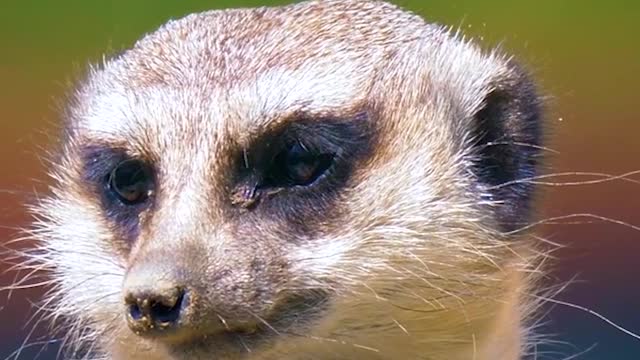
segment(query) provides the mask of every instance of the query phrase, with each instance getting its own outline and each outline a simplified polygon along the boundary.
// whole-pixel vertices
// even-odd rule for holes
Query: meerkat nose
[[[166,329],[173,326],[178,322],[185,303],[185,292],[183,289],[175,288],[156,292],[152,291],[146,291],[139,293],[131,292],[126,296],[125,301],[127,308],[127,313],[130,327],[134,330],[139,331],[147,331],[155,329],[160,330]]]
[[[166,331],[177,328],[182,323],[182,319],[189,302],[188,299],[188,293],[185,288],[164,282],[156,282],[140,286],[131,286],[126,290],[124,299],[127,322],[132,331],[139,335],[157,336]]]

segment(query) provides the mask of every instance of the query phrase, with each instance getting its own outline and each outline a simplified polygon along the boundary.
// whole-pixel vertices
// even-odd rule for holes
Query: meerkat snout
[[[135,334],[145,336],[160,336],[166,334],[170,331],[174,334],[188,323],[188,317],[190,301],[187,288],[184,283],[173,278],[167,278],[166,273],[161,276],[148,276],[129,273],[123,287],[124,301],[124,311],[129,327]]]
[[[382,1],[329,0],[304,2],[282,7],[204,12],[170,22],[137,42],[134,47],[94,68],[76,90],[67,112],[61,155],[52,162],[53,192],[36,207],[36,233],[44,251],[33,260],[52,272],[54,288],[50,298],[56,316],[71,321],[69,336],[73,358],[173,360],[250,359],[358,359],[515,360],[527,352],[529,335],[528,319],[536,307],[535,286],[542,256],[519,225],[530,221],[533,186],[541,144],[541,104],[533,83],[523,68],[497,50],[487,52],[447,29]]]
[[[146,334],[152,330],[157,330],[162,331],[175,326],[180,323],[182,313],[186,304],[185,299],[185,290],[178,288],[173,288],[169,289],[153,289],[146,291],[128,291],[125,300],[127,307],[128,322],[131,329],[138,334],[142,333]]]

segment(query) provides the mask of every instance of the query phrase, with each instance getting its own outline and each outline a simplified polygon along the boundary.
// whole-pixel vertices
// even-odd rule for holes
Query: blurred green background
[[[640,169],[639,121],[638,116],[640,73],[640,2],[636,1],[470,1],[402,1],[398,3],[421,14],[429,20],[458,27],[488,46],[500,44],[529,67],[541,84],[548,106],[549,146],[557,152],[550,155],[547,171],[591,171],[614,174]],[[22,203],[47,189],[43,163],[39,159],[55,136],[60,106],[73,80],[82,76],[88,62],[100,61],[103,55],[125,49],[138,38],[166,21],[192,12],[215,8],[277,4],[283,1],[124,1],[63,1],[3,0],[0,6],[0,151],[2,162],[0,173],[0,242],[17,236],[16,229],[28,223]],[[575,282],[556,298],[589,307],[632,331],[640,332],[640,297],[638,256],[640,252],[640,231],[618,224],[585,218],[575,218],[540,228],[547,238],[565,246],[554,254],[557,258],[549,283]],[[640,340],[635,340],[586,313],[558,305],[549,308],[540,331],[550,334],[556,343],[540,347],[535,356],[539,359],[564,359],[583,352],[577,359],[640,359]],[[640,185],[620,180],[592,185],[552,187],[545,189],[540,206],[544,216],[552,217],[586,212],[640,226]],[[0,292],[0,360],[19,347],[31,326],[22,327],[33,311],[29,302],[38,298],[39,292],[35,290],[12,293]],[[42,346],[35,346],[24,351],[20,359],[33,359]],[[42,359],[56,358],[55,343],[39,354]],[[0,276],[0,285],[12,281],[11,273]],[[556,180],[590,180],[586,176]]]

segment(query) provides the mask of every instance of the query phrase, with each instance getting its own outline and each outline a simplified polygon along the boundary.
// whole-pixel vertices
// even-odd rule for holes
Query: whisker
[[[247,352],[247,353],[251,353],[252,351],[248,346],[240,334],[237,334],[236,336],[239,341],[244,348]]]
[[[639,334],[627,329],[622,326],[617,324],[603,315],[593,310],[586,307],[568,302],[547,297],[537,297],[543,301],[561,305],[576,309],[585,312],[598,318],[619,331],[640,341],[640,334]]]
[[[406,328],[402,325],[394,318],[392,318],[393,321],[405,334],[409,335],[409,333]]]
[[[572,224],[584,224],[584,222],[568,223],[563,222],[555,223],[560,220],[564,220],[574,218],[590,218],[622,226],[638,231],[640,231],[640,227],[623,221],[588,213],[575,213],[577,214],[563,215],[565,216],[550,217],[545,219],[530,223],[522,227],[505,233],[505,235],[509,235],[516,234],[537,226],[547,224],[559,224],[563,225]]]
[[[6,357],[5,356],[4,360],[15,359],[17,360],[19,355],[22,351],[32,347],[42,345],[46,347],[48,345],[57,343],[60,340],[54,339],[52,340],[46,340],[34,342],[24,345],[21,346],[21,348],[15,350]],[[42,350],[37,354],[39,354],[44,350]]]
[[[246,311],[255,317],[262,323],[266,326],[277,335],[281,335],[279,331],[274,328],[274,327],[261,317],[253,312],[249,310]]]
[[[490,146],[503,145],[515,145],[523,147],[526,147],[534,149],[546,151],[555,154],[559,154],[560,152],[549,147],[533,144],[521,142],[515,142],[517,141],[509,142],[505,141],[503,142],[488,142],[481,146],[481,148],[485,148]]]
[[[592,172],[566,172],[547,174],[505,182],[498,185],[487,187],[488,190],[494,190],[520,183],[527,183],[546,186],[574,186],[598,184],[618,180],[629,182],[635,184],[640,184],[640,181],[628,177],[640,174],[640,170],[636,170],[618,175],[612,175],[604,173]],[[581,181],[555,182],[548,182],[538,181],[536,180],[558,177],[565,177],[567,176],[594,176],[603,177],[599,179]]]

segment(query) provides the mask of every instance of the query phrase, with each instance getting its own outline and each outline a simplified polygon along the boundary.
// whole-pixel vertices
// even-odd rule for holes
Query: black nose
[[[186,305],[187,299],[185,290],[180,288],[171,288],[164,290],[146,290],[138,292],[131,292],[126,295],[125,302],[129,327],[140,335],[154,331],[162,331],[176,326],[179,322],[182,313]]]

